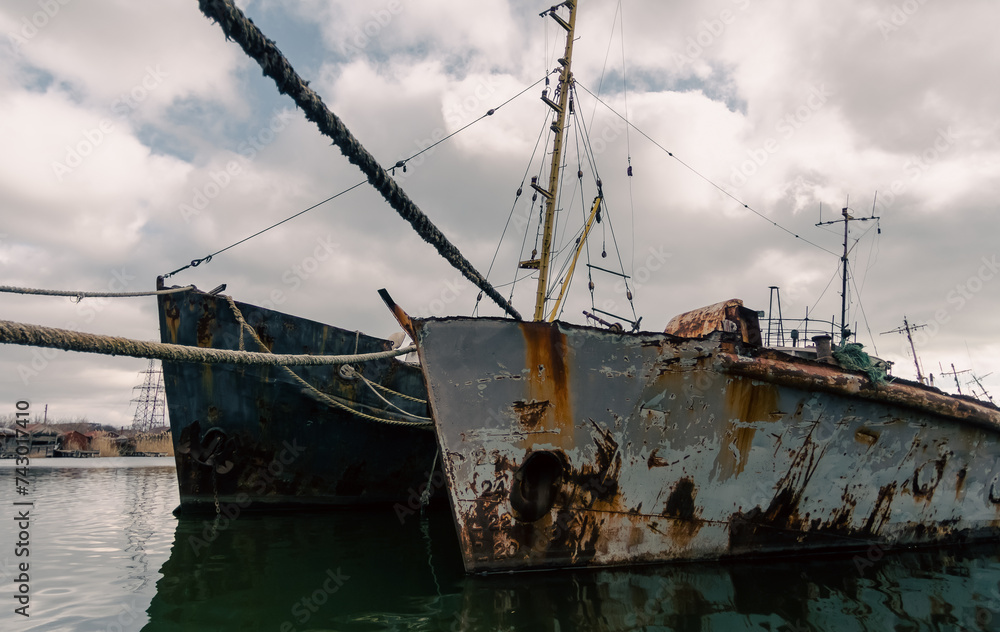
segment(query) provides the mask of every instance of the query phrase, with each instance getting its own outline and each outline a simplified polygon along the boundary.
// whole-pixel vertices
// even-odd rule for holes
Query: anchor
[[[232,470],[235,464],[231,458],[236,449],[236,441],[220,428],[216,427],[211,427],[202,434],[199,421],[196,421],[182,430],[177,447],[178,452],[189,455],[192,460],[200,465],[214,469],[216,473],[225,474]]]

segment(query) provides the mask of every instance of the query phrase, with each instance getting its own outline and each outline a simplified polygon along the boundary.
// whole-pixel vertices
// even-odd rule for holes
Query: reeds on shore
[[[137,453],[156,453],[174,456],[174,451],[171,436],[169,431],[152,434],[140,433],[130,436],[113,437],[105,433],[94,434],[91,448],[98,451],[100,457],[111,457],[131,455]]]

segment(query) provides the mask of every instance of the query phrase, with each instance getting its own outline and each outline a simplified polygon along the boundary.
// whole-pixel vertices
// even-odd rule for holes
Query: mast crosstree
[[[873,215],[870,217],[855,217],[849,214],[849,209],[846,205],[842,210],[843,219],[841,219],[817,223],[816,226],[823,226],[842,222],[844,225],[844,232],[843,253],[841,258],[842,266],[842,282],[841,331],[841,342],[845,344],[847,340],[852,334],[847,323],[847,292],[849,273],[848,263],[849,245],[849,224],[853,221],[868,221],[873,220],[877,221],[881,217]]]

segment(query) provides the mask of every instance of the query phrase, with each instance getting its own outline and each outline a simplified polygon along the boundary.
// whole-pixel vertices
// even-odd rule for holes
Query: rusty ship
[[[175,452],[181,510],[250,511],[269,511],[281,508],[414,502],[434,468],[436,440],[428,425],[425,385],[419,367],[393,358],[359,364],[283,367],[163,362],[164,385]],[[347,355],[384,351],[399,343],[323,324],[195,289],[157,298],[162,342],[203,348],[262,351],[280,354]]]
[[[574,86],[571,69],[577,1],[569,0],[544,11],[566,31],[565,53],[558,59],[559,83],[550,99],[547,89],[541,98],[552,111],[553,142],[548,184],[531,181],[544,206],[541,253],[518,265],[538,272],[534,319],[456,317],[412,319],[383,292],[383,298],[416,343],[442,457],[446,484],[467,572],[474,573],[562,567],[607,566],[811,553],[852,549],[885,549],[998,537],[1000,528],[1000,409],[903,379],[885,380],[873,360],[863,366],[849,360],[846,335],[835,348],[828,337],[819,337],[816,347],[781,350],[762,345],[759,314],[734,299],[677,316],[659,332],[643,333],[635,319],[631,332],[592,313],[593,320],[611,327],[575,325],[557,319],[563,290],[550,283],[553,233],[563,160],[563,133],[574,104],[566,101]],[[577,245],[577,254],[601,208],[603,192],[599,190]]]

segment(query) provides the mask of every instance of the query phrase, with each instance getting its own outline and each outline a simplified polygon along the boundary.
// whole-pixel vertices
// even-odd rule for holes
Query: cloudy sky
[[[846,203],[854,216],[882,219],[851,224],[850,323],[867,349],[895,362],[895,375],[916,376],[905,335],[883,333],[909,323],[927,325],[916,333],[918,357],[939,386],[954,392],[954,379],[937,375],[955,365],[965,393],[974,374],[1000,398],[998,199],[1000,195],[1000,85],[993,79],[1000,64],[999,9],[994,0],[796,2],[785,0],[581,2],[574,66],[580,97],[574,131],[588,129],[610,216],[591,237],[590,262],[629,273],[643,330],[660,330],[674,314],[736,296],[755,309],[768,310],[771,286],[779,286],[784,317],[839,318],[842,225],[814,226],[837,218]],[[83,291],[152,290],[156,278],[353,186],[364,179],[191,0],[135,3],[111,0],[7,0],[0,16],[0,285]],[[243,2],[241,6],[384,166],[408,157],[542,80],[560,53],[562,33],[537,2],[503,0],[473,4],[438,0]],[[234,298],[376,335],[389,335],[398,329],[375,292],[384,286],[411,314],[470,315],[477,293],[365,185],[170,280],[209,289],[225,282]],[[515,260],[529,256],[536,229],[521,219],[538,213],[514,198],[526,175],[537,174],[549,118],[537,86],[412,162],[399,180],[406,191],[483,273],[489,268],[509,215],[515,211],[489,278],[499,285],[516,278]],[[131,396],[147,361],[5,346],[0,347],[0,414],[26,398],[37,413],[123,425],[132,422]],[[154,298],[73,301],[2,294],[0,319],[154,340],[159,338]],[[632,315],[618,277],[594,272],[596,306],[626,317]],[[567,241],[594,192],[593,187],[567,191],[560,239]],[[592,302],[581,275],[562,317],[576,323]],[[518,284],[513,297],[521,312],[531,314],[531,279]],[[566,170],[591,172],[575,139]],[[480,314],[499,313],[484,302]]]

